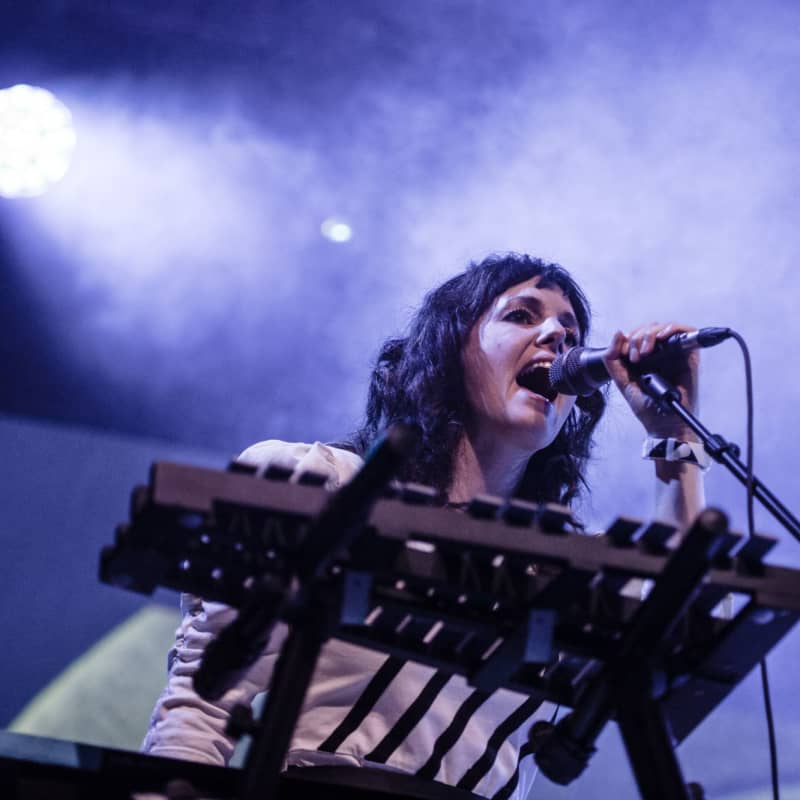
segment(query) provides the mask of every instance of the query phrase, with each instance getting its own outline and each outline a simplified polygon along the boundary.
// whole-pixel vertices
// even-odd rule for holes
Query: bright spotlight
[[[321,223],[321,231],[323,235],[330,240],[337,243],[341,243],[349,241],[352,237],[352,229],[348,224],[339,219],[333,218],[328,218]]]
[[[0,195],[9,198],[38,196],[63,178],[69,167],[76,141],[71,114],[65,105],[46,89],[23,84],[0,90]]]

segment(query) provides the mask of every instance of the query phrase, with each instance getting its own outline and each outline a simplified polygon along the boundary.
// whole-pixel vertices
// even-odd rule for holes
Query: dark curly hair
[[[364,424],[353,437],[353,448],[362,455],[380,432],[396,421],[414,425],[420,432],[416,447],[404,470],[397,476],[402,480],[423,483],[446,492],[453,479],[455,450],[463,434],[467,409],[461,353],[471,329],[496,297],[513,286],[538,276],[541,288],[559,288],[571,303],[579,325],[582,345],[589,331],[591,314],[589,304],[581,289],[563,267],[524,254],[491,255],[427,294],[411,322],[406,337],[388,339],[381,348],[371,377]],[[592,434],[605,408],[605,395],[599,391],[578,401],[553,443],[532,455],[514,494],[531,501],[569,504],[585,484],[584,471],[592,445]]]

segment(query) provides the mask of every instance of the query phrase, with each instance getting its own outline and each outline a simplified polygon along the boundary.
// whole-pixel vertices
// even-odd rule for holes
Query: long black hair
[[[364,423],[353,437],[354,450],[363,454],[378,434],[393,422],[414,424],[420,433],[414,453],[398,478],[430,485],[445,493],[453,481],[455,450],[464,432],[467,410],[461,351],[473,326],[496,297],[513,286],[538,276],[540,288],[559,288],[571,304],[579,325],[581,345],[588,335],[591,317],[590,306],[583,292],[563,267],[530,256],[511,253],[488,256],[427,294],[410,323],[407,336],[387,340],[381,348],[371,377]],[[580,398],[553,443],[532,455],[514,494],[531,501],[569,503],[585,484],[584,471],[591,449],[592,434],[605,408],[605,396],[599,391],[586,398]]]

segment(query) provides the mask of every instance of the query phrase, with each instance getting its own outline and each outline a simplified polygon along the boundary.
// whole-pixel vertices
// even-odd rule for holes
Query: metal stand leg
[[[673,742],[658,702],[651,697],[643,675],[627,674],[624,678],[627,686],[618,694],[616,706],[616,717],[641,797],[645,800],[692,800],[697,795],[686,785],[675,751]]]
[[[278,659],[266,702],[246,761],[243,800],[274,800],[277,796],[280,776],[296,723],[322,647],[327,638],[328,625],[327,614],[312,604],[302,621],[294,622]]]

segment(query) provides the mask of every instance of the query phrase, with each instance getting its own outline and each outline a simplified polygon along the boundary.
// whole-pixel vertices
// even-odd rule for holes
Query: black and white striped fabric
[[[399,771],[464,789],[486,798],[527,798],[536,771],[528,745],[528,731],[535,720],[552,717],[552,705],[505,689],[489,693],[473,689],[460,677],[333,639],[324,646],[291,743],[287,766],[356,766]],[[286,630],[279,627],[265,652],[238,684],[214,704],[197,697],[191,682],[208,641],[232,618],[232,609],[184,595],[185,614],[171,655],[168,683],[156,705],[143,749],[151,754],[222,764],[228,762],[235,746],[224,730],[231,709],[235,703],[250,702],[268,683]]]
[[[293,742],[290,764],[330,764],[341,759],[364,766],[394,769],[451,785],[491,798],[525,798],[536,772],[528,746],[528,731],[535,720],[552,716],[552,706],[537,699],[504,690],[488,693],[469,687],[463,678],[334,640],[325,650]],[[334,714],[336,690],[344,663],[375,664],[368,681],[354,675],[360,691],[352,704],[343,703]]]

